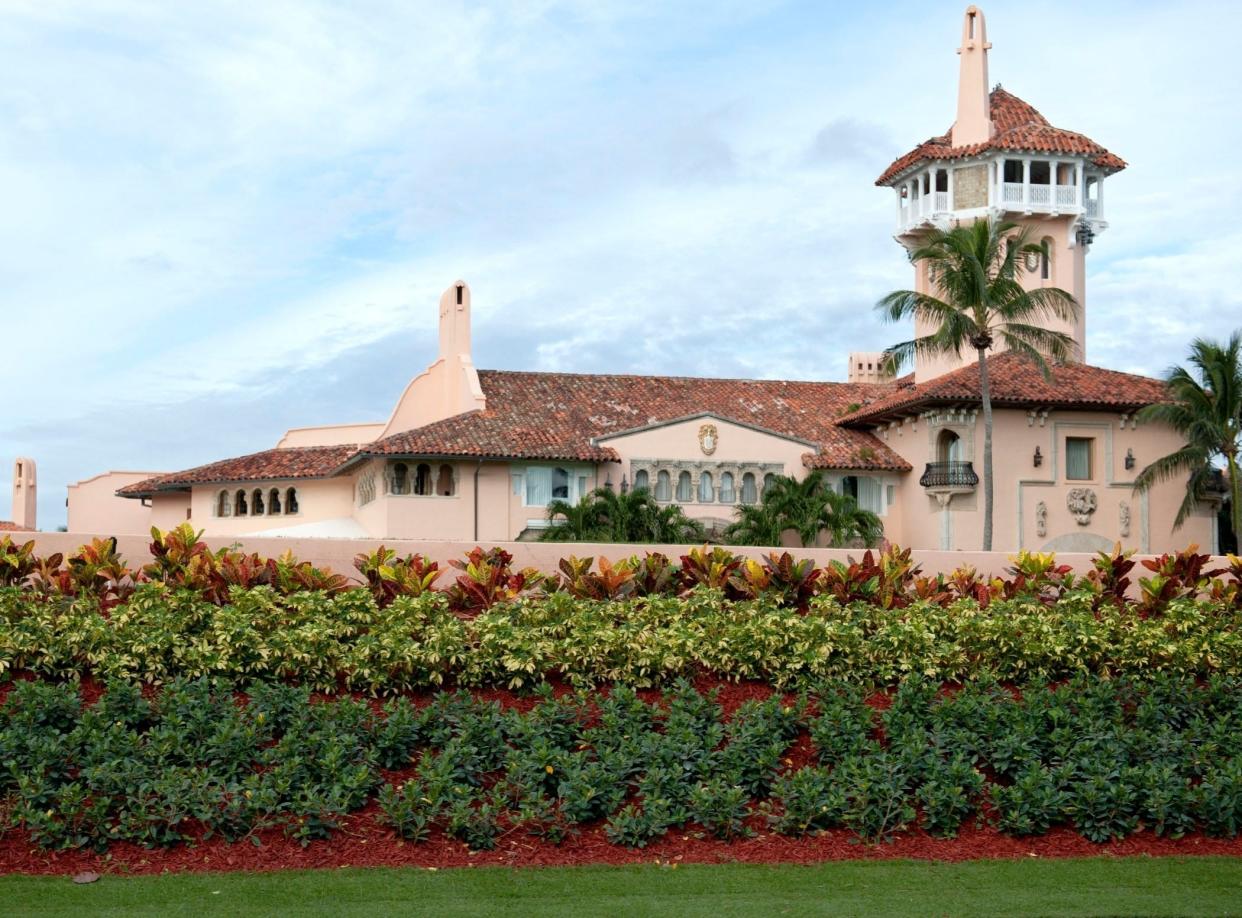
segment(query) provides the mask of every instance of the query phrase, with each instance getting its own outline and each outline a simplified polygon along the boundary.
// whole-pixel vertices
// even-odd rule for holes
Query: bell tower
[[[897,240],[910,252],[918,247],[932,228],[944,229],[981,219],[1004,220],[1028,229],[1030,241],[1046,245],[1047,257],[1030,256],[1018,277],[1024,288],[1057,287],[1069,292],[1080,305],[1076,319],[1044,321],[1073,338],[1076,360],[1085,361],[1086,255],[1092,242],[1108,225],[1103,215],[1103,178],[1125,169],[1125,162],[1084,135],[1055,127],[1035,108],[997,85],[989,91],[989,43],[984,13],[975,5],[966,8],[961,28],[956,120],[944,135],[930,139],[894,162],[877,181],[877,185],[895,189],[897,209]],[[975,362],[973,351],[957,356],[918,357],[914,370],[919,383]],[[924,263],[914,264],[916,292],[937,295]],[[936,329],[916,322],[915,336],[923,337]]]
[[[36,466],[34,460],[27,457],[18,457],[15,461],[12,482],[12,522],[22,529],[35,530],[37,521],[37,483]]]

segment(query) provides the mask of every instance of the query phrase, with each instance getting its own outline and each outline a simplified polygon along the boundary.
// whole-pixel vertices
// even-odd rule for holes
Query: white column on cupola
[[[993,127],[990,116],[987,52],[992,46],[986,39],[986,28],[983,13],[972,4],[966,11],[963,24],[962,43],[958,50],[960,56],[959,89],[957,116],[950,136],[954,147],[984,143],[992,137]]]

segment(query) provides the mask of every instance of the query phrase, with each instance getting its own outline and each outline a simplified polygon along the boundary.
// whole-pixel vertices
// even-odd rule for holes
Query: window
[[[873,477],[867,476],[860,476],[856,479],[858,493],[856,498],[860,509],[877,514],[882,513],[882,491],[879,481]]]
[[[426,496],[432,494],[431,471],[430,466],[426,463],[420,463],[417,467],[415,477],[413,493],[417,495]]]
[[[218,494],[216,506],[216,515],[219,517],[229,517],[231,514],[231,502],[229,493],[226,491],[222,491]]]
[[[570,496],[569,490],[570,478],[568,471],[563,468],[558,467],[551,470],[551,491],[553,499],[557,499],[568,500]]]
[[[552,469],[544,467],[534,467],[526,469],[526,489],[525,504],[529,506],[546,506],[552,499]]]
[[[438,473],[436,484],[436,494],[440,496],[453,496],[455,493],[455,483],[453,467],[449,464],[445,463],[440,466]]]
[[[705,503],[713,501],[715,496],[713,478],[710,472],[705,471],[700,474],[698,492],[698,500]]]
[[[1051,184],[1051,165],[1048,161],[1034,160],[1030,162],[1030,184],[1046,185]]]
[[[376,496],[376,485],[374,473],[369,473],[358,478],[357,491],[357,496],[359,505],[365,505],[373,501]],[[395,492],[395,481],[394,483],[394,494]]]
[[[236,516],[246,516],[248,512],[247,507],[247,497],[244,490],[238,490],[235,495],[234,508]]]
[[[285,510],[286,514],[298,514],[298,501],[296,488],[291,487],[286,490],[285,501]]]
[[[1050,237],[1046,237],[1041,241],[1044,249],[1040,257],[1040,275],[1041,279],[1046,281],[1051,279],[1051,257],[1053,241]]]
[[[561,467],[549,467],[531,466],[524,469],[525,487],[524,506],[547,506],[552,500],[578,500],[587,493],[588,475],[577,475],[577,470],[571,470]]]
[[[747,472],[742,475],[741,500],[742,504],[753,504],[757,503],[758,498],[756,481],[754,473]]]
[[[671,500],[672,494],[670,472],[661,470],[657,474],[655,492],[655,499],[658,501],[667,501]]]
[[[263,492],[259,489],[255,489],[252,494],[251,507],[252,514],[257,516],[265,514]]]
[[[633,487],[634,491],[645,490],[649,488],[649,473],[645,470],[640,470],[635,473]]]
[[[410,484],[409,479],[409,470],[407,464],[400,462],[393,465],[392,476],[392,494],[402,495],[408,493]]]
[[[961,461],[962,446],[960,437],[955,431],[945,430],[940,433],[937,442],[937,460],[941,462],[956,462]]]
[[[1007,159],[1004,161],[1003,172],[1003,181],[1007,183],[1022,183],[1024,180],[1024,167],[1021,161]]]
[[[728,472],[721,473],[720,493],[719,498],[722,503],[733,503],[736,499],[734,487],[734,477],[732,473]]]
[[[692,499],[692,489],[691,476],[688,471],[682,471],[678,477],[676,496],[677,501],[688,502]]]
[[[1092,468],[1093,438],[1087,438],[1067,437],[1066,442],[1066,465],[1065,470],[1066,478],[1070,480],[1089,480],[1093,477]]]
[[[281,511],[280,493],[278,488],[273,488],[269,490],[268,501],[268,511],[269,515],[279,515]]]
[[[775,482],[776,476],[772,473],[768,473],[764,475],[761,495],[766,494]]]

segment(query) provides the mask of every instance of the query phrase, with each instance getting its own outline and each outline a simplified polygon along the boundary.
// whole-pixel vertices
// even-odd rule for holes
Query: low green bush
[[[107,609],[90,596],[37,597],[12,587],[0,587],[0,669],[56,678],[93,677],[159,683],[175,678],[209,676],[292,681],[324,691],[347,689],[379,694],[455,682],[462,685],[524,687],[558,676],[579,685],[623,681],[646,687],[703,671],[731,679],[756,679],[781,687],[827,678],[870,684],[893,684],[911,673],[951,682],[989,673],[1005,680],[1058,680],[1083,671],[1105,675],[1165,672],[1197,676],[1242,674],[1242,609],[1215,600],[1173,599],[1161,615],[1145,617],[1124,606],[1096,607],[1090,595],[1070,592],[1050,604],[1028,597],[993,600],[985,609],[969,598],[946,605],[922,600],[899,610],[817,595],[804,613],[768,599],[731,601],[712,588],[698,587],[683,597],[654,596],[619,600],[588,600],[562,593],[498,604],[470,619],[458,616],[443,592],[400,597],[381,607],[366,590],[280,594],[270,587],[234,588],[222,607],[161,583],[143,583],[123,602]],[[846,735],[841,754],[852,748]]]
[[[627,686],[555,697],[545,689],[525,712],[458,692],[441,692],[422,708],[402,699],[375,706],[348,697],[314,701],[308,687],[178,678],[146,699],[127,682],[112,683],[95,704],[85,705],[72,685],[24,681],[13,685],[0,709],[0,810],[38,846],[103,850],[120,840],[156,847],[206,837],[258,840],[260,830],[279,830],[306,845],[334,833],[348,815],[376,802],[377,818],[399,837],[418,844],[441,833],[481,850],[514,829],[557,843],[599,823],[613,843],[641,847],[675,827],[731,841],[767,825],[790,836],[844,828],[869,844],[886,840],[918,823],[934,834],[951,835],[984,812],[1006,834],[1035,835],[1068,824],[1093,841],[1122,838],[1143,827],[1171,837],[1195,830],[1234,837],[1242,826],[1242,678],[1191,679],[1160,673],[1147,678],[1079,676],[1056,688],[1033,684],[1018,694],[983,676],[951,691],[919,675],[901,681],[884,710],[861,703],[857,688],[833,680],[807,688],[793,705],[780,695],[743,703],[727,718],[715,698],[682,681],[651,703]],[[842,710],[841,738],[831,730],[832,712]]]

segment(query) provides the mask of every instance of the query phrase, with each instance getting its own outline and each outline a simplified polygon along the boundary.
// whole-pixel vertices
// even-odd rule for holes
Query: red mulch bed
[[[152,850],[127,842],[113,843],[104,855],[85,851],[53,852],[34,847],[24,829],[0,834],[0,873],[73,874],[84,871],[121,874],[215,871],[273,871],[287,869],[358,867],[395,867],[544,866],[647,863],[814,863],[838,860],[916,859],[952,862],[976,859],[1218,855],[1242,857],[1242,837],[1224,840],[1195,833],[1174,841],[1143,831],[1123,840],[1101,845],[1087,840],[1068,827],[1057,827],[1045,835],[1022,839],[1004,835],[985,822],[969,821],[955,839],[936,838],[914,828],[887,843],[862,845],[849,830],[834,830],[803,838],[790,838],[772,832],[760,815],[751,818],[752,837],[732,842],[717,841],[691,825],[672,832],[642,849],[619,847],[607,841],[602,823],[587,826],[558,846],[531,836],[520,826],[499,837],[495,851],[475,851],[436,830],[425,844],[406,843],[376,821],[378,807],[375,802],[347,817],[330,839],[315,841],[305,848],[275,828],[257,833],[260,845],[247,841],[231,843],[219,838]],[[763,683],[729,683],[708,675],[693,680],[698,691],[719,690],[718,700],[728,716],[746,700],[768,698],[774,690]],[[473,690],[474,696],[528,711],[539,699],[502,689]],[[813,762],[813,750],[805,732],[793,742],[786,761],[794,769]],[[99,697],[102,687],[87,678],[81,687],[88,704]],[[408,693],[417,704],[428,703],[441,689]],[[891,698],[881,691],[867,701],[878,709],[888,708]],[[657,700],[662,692],[652,689],[639,692],[646,702]],[[553,683],[556,696],[573,692],[568,685]],[[392,772],[385,777],[398,780],[406,773]],[[9,689],[0,684],[0,702]]]

